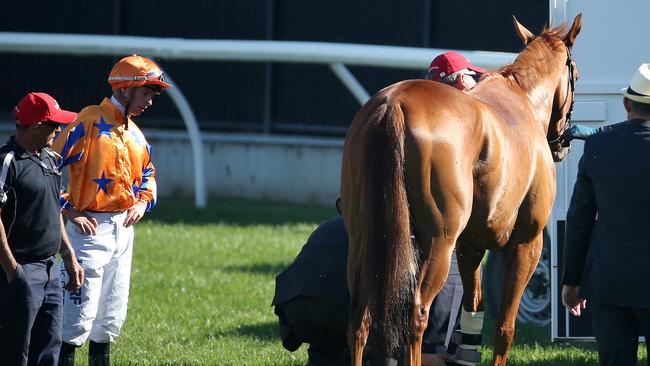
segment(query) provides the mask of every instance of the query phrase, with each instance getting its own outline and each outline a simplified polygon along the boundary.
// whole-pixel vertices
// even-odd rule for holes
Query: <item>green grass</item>
[[[293,354],[282,348],[277,331],[277,320],[270,305],[273,296],[275,275],[292,261],[313,229],[322,221],[336,214],[334,207],[326,207],[223,199],[211,202],[206,210],[196,210],[191,201],[162,200],[153,213],[137,226],[128,317],[121,336],[112,346],[112,365],[304,365],[306,361],[305,346]],[[571,346],[550,344],[549,329],[519,326],[509,365],[597,365],[597,355],[592,345]],[[86,346],[77,354],[77,365],[86,365]],[[483,364],[488,364],[492,352],[486,345],[483,349]],[[491,342],[491,325],[484,336],[486,343]]]

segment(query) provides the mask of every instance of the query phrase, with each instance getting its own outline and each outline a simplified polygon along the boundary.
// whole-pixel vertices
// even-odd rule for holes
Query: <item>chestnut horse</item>
[[[543,246],[542,233],[550,214],[556,191],[555,161],[561,161],[567,152],[560,140],[569,123],[577,74],[570,52],[581,26],[580,14],[567,32],[566,25],[546,29],[536,37],[514,18],[515,29],[526,46],[513,63],[486,75],[470,92],[462,92],[446,85],[428,80],[406,80],[384,88],[369,100],[356,115],[346,136],[343,153],[341,187],[343,216],[349,236],[348,281],[351,302],[348,333],[353,365],[360,366],[366,342],[372,354],[391,355],[406,351],[410,365],[421,365],[421,345],[431,303],[443,285],[449,270],[452,253],[456,249],[464,289],[463,308],[469,315],[482,311],[480,264],[486,250],[504,248],[505,262],[499,316],[496,323],[493,365],[505,365],[514,334],[516,316],[523,291],[538,262]],[[477,329],[472,334],[480,334],[482,317]]]

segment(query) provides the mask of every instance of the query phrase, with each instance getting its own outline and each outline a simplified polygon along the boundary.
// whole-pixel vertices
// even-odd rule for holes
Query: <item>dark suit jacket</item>
[[[641,120],[630,120],[607,127],[587,139],[579,166],[577,179],[567,216],[565,255],[566,260],[563,284],[571,286],[581,285],[580,296],[594,302],[636,307],[650,308],[650,122]]]
[[[348,237],[341,216],[324,222],[313,232],[293,263],[276,277],[276,290],[272,305],[281,304],[299,296],[314,297],[347,304],[348,298],[346,272],[347,261]]]

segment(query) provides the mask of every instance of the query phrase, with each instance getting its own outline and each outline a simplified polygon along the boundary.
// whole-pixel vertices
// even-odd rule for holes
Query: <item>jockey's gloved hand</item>
[[[568,142],[574,139],[585,140],[591,135],[597,132],[598,129],[576,124],[571,126],[563,133],[562,137],[563,141]]]

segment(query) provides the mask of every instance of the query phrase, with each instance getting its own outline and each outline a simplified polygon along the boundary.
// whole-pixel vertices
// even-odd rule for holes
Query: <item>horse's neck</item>
[[[530,101],[537,119],[542,123],[545,131],[548,127],[547,125],[552,113],[554,98],[560,71],[562,70],[562,63],[555,57],[547,57],[543,59],[537,58],[535,59],[538,64],[524,64],[519,57],[513,65],[514,71],[513,75],[508,77],[512,83],[520,87],[528,97]],[[539,72],[528,72],[532,69]],[[545,75],[540,75],[542,69]],[[549,62],[551,63],[549,70]]]
[[[537,120],[543,124],[544,130],[548,128],[547,124],[551,116],[556,85],[555,80],[552,84],[548,79],[543,82],[538,83],[535,87],[528,90],[523,90],[528,97],[533,107],[533,111],[537,117]]]
[[[557,76],[534,81],[524,80],[520,81],[525,73],[521,72],[516,76],[503,76],[499,74],[495,74],[481,81],[470,93],[486,104],[491,106],[500,114],[516,124],[524,122],[517,119],[530,113],[534,116],[535,121],[530,121],[533,125],[538,126],[546,133],[552,112],[553,100],[557,83]]]
[[[515,120],[522,116],[527,115],[527,111],[534,110],[535,106],[529,96],[511,79],[502,77],[501,75],[496,75],[491,78],[483,81],[470,91],[475,97],[493,108],[499,114],[503,116],[507,119],[513,119],[512,123],[518,123],[523,122]]]

